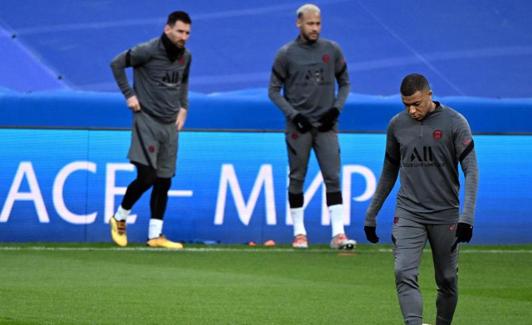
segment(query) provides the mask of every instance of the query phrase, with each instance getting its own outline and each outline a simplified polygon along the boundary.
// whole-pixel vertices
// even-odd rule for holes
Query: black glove
[[[320,118],[319,121],[321,124],[318,128],[319,131],[324,132],[331,130],[334,126],[340,113],[338,109],[334,107],[325,112]]]
[[[296,114],[292,120],[299,132],[304,133],[308,132],[312,127],[312,126],[308,119],[303,115],[299,113],[297,114]]]
[[[470,242],[473,233],[473,229],[472,225],[465,223],[459,222],[457,225],[456,232],[455,237],[456,235],[456,239],[450,251],[454,251],[459,243],[464,242]]]
[[[374,226],[364,226],[364,229],[367,240],[372,243],[378,243],[379,239],[379,238],[376,234],[376,227]]]

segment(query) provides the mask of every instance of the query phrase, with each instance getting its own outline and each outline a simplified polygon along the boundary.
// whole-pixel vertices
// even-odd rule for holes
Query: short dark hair
[[[190,16],[186,12],[182,11],[174,11],[168,15],[167,23],[166,24],[170,26],[172,26],[178,21],[180,21],[186,24],[192,24]]]
[[[427,90],[431,90],[428,80],[422,75],[417,73],[413,73],[408,75],[403,79],[401,84],[400,91],[403,96],[410,96],[419,91]]]

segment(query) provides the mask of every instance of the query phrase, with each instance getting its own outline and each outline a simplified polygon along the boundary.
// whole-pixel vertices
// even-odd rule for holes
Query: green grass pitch
[[[365,324],[401,324],[402,320],[395,292],[392,255],[388,245],[360,245],[354,253],[333,251],[322,246],[303,251],[295,251],[287,247],[251,249],[243,246],[192,246],[182,251],[149,250],[139,246],[123,249],[114,248],[109,244],[0,244],[0,324]],[[519,246],[462,246],[459,263],[459,301],[453,324],[532,324],[532,245]],[[423,256],[420,279],[424,301],[425,323],[434,324],[436,291],[430,253],[426,251]]]

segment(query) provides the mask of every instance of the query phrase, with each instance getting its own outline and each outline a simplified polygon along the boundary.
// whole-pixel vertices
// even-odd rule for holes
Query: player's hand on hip
[[[307,118],[303,115],[299,113],[293,117],[292,121],[300,133],[305,133],[309,131],[312,127],[312,125]]]
[[[364,230],[367,240],[372,243],[377,243],[379,242],[379,238],[376,233],[376,227],[374,226],[364,226]]]
[[[132,96],[132,97],[127,98],[127,106],[134,112],[139,112],[141,109],[140,104],[136,96]]]
[[[176,125],[176,129],[177,131],[181,131],[185,124],[185,123],[187,116],[188,111],[184,108],[181,108],[179,111],[177,118]]]

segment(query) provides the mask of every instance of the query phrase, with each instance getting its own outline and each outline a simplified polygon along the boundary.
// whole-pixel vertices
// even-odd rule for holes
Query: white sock
[[[119,206],[119,207],[117,211],[114,216],[114,217],[117,221],[121,221],[126,220],[131,210],[127,210],[123,208],[121,207],[123,206]]]
[[[292,218],[293,222],[293,226],[294,236],[301,234],[306,235],[306,230],[304,224],[304,208],[302,207],[300,208],[294,208],[290,209],[290,214]]]
[[[337,204],[339,205],[335,205],[329,206],[329,210],[331,221],[332,231],[332,235],[333,237],[339,234],[344,234],[345,232],[344,228],[343,215],[343,205],[341,204]]]
[[[162,234],[163,222],[162,220],[158,219],[151,218],[149,224],[149,233],[148,238],[150,239],[157,238]]]

